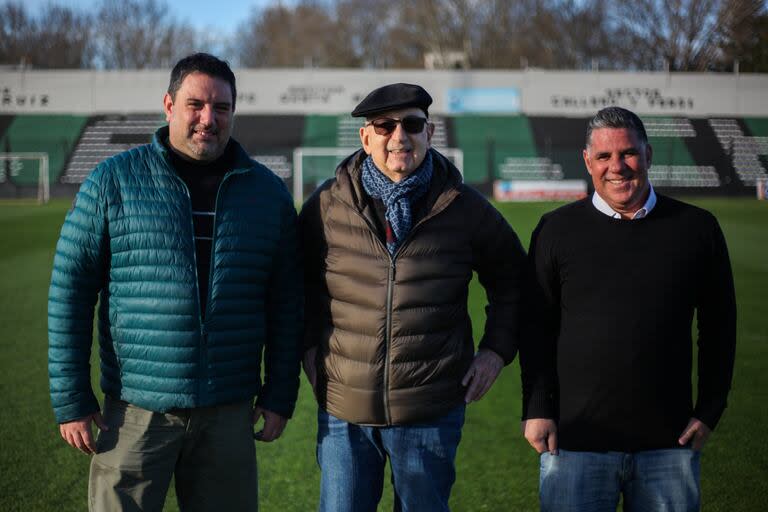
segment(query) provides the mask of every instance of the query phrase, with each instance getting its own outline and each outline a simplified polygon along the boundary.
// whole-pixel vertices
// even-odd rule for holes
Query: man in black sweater
[[[542,510],[615,511],[620,494],[626,510],[696,511],[700,506],[699,453],[725,408],[732,375],[735,349],[736,308],[732,276],[726,244],[716,219],[706,211],[655,193],[647,178],[653,152],[642,123],[634,113],[616,106],[601,110],[589,123],[583,157],[595,189],[594,196],[565,206],[543,216],[533,234],[530,247],[532,321],[520,351],[523,382],[523,428],[526,439],[541,454],[540,495]],[[698,393],[693,405],[691,378],[692,356],[691,324],[695,310],[698,328]]]

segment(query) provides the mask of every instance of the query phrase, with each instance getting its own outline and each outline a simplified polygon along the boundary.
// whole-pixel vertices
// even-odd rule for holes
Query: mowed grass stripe
[[[85,511],[89,458],[66,446],[59,438],[48,399],[46,359],[46,299],[55,242],[70,201],[55,201],[45,206],[0,201],[0,384],[2,448],[0,452],[0,511],[58,510]],[[768,324],[766,320],[765,292],[768,288],[768,204],[748,199],[704,199],[691,201],[716,213],[728,241],[735,275],[739,313],[739,336],[735,376],[729,407],[703,455],[703,510],[712,511],[764,510],[768,505],[768,451],[761,439],[768,428],[768,371]],[[454,511],[490,510],[495,511],[537,510],[538,459],[519,434],[520,394],[519,368],[516,360],[502,375],[484,400],[469,407],[457,462],[457,479],[451,502]],[[315,458],[316,408],[308,385],[304,379],[296,412],[280,442],[258,445],[262,511],[309,511],[317,508],[319,476]],[[555,203],[519,203],[498,205],[527,248],[532,231],[541,214],[556,207]],[[470,291],[470,309],[476,338],[483,331],[485,295],[475,282]],[[380,510],[392,509],[391,486],[387,481]],[[92,359],[94,389],[98,389],[97,363],[95,350]],[[171,489],[165,510],[178,510]]]

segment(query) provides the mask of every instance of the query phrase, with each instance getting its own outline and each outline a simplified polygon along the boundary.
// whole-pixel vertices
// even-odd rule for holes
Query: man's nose
[[[200,123],[206,126],[212,126],[215,122],[215,113],[213,107],[210,105],[204,105],[200,112]]]
[[[404,140],[407,138],[407,134],[405,130],[403,128],[402,122],[397,122],[394,130],[392,133],[391,138],[397,140]]]
[[[611,157],[609,161],[609,171],[616,172],[621,172],[626,168],[624,159],[621,156],[617,155]]]

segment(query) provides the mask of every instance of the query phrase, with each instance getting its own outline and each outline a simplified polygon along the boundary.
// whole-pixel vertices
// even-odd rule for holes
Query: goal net
[[[18,187],[36,186],[38,203],[43,204],[48,202],[50,198],[49,158],[47,153],[37,152],[19,152],[17,153],[0,153],[0,185],[10,183]]]
[[[342,148],[336,147],[298,147],[293,150],[293,190],[294,202],[303,203],[305,194],[309,194],[316,188],[328,179],[334,177],[335,169],[342,160],[359,149],[359,147]],[[439,152],[448,158],[458,169],[463,176],[463,150],[456,148],[436,148]]]

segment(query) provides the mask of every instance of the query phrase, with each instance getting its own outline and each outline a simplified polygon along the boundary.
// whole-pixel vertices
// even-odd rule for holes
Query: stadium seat
[[[733,166],[741,182],[745,185],[754,186],[758,179],[766,179],[768,174],[758,156],[768,154],[768,136],[749,136],[745,134],[743,128],[736,119],[710,119],[709,121],[723,149],[732,159]]]
[[[76,184],[81,183],[90,172],[102,161],[116,154],[136,146],[150,142],[155,131],[165,121],[158,115],[138,115],[95,117],[90,119],[77,144],[61,179],[62,183]]]

